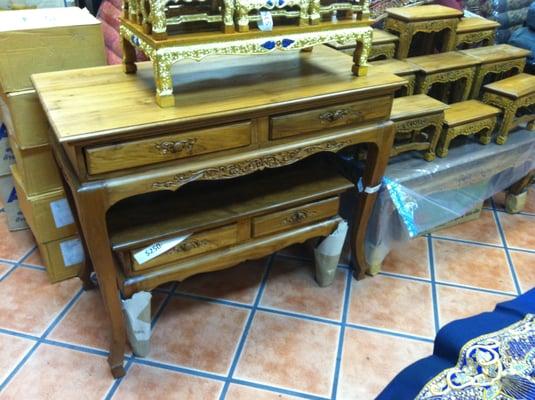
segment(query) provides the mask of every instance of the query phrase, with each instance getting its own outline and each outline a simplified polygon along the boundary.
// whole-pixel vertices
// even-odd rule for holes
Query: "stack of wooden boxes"
[[[48,142],[48,123],[30,79],[31,74],[38,73],[104,65],[105,57],[103,37],[99,21],[85,11],[78,8],[57,8],[4,12],[0,14],[0,101],[2,116],[8,131],[10,145],[17,163],[11,167],[20,206],[34,235],[51,280],[56,281],[76,275],[83,258],[82,246],[77,236],[76,226],[64,192],[61,177]]]

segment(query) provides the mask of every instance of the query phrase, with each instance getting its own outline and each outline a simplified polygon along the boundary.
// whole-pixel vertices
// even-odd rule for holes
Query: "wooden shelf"
[[[194,182],[175,192],[157,192],[126,199],[110,209],[108,216],[108,223],[111,243],[114,251],[139,247],[166,238],[223,225],[237,220],[237,219],[274,211],[313,200],[338,194],[352,187],[352,183],[337,174],[333,167],[329,167],[316,156],[299,163],[299,169],[292,166],[263,171],[241,178],[223,181]]]

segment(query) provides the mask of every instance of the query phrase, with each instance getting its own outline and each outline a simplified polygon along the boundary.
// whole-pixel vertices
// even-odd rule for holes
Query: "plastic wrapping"
[[[418,153],[405,153],[391,160],[386,172],[368,227],[366,242],[366,257],[371,266],[380,265],[390,249],[417,236],[433,230],[440,226],[463,216],[485,200],[502,191],[525,176],[535,168],[535,133],[523,130],[512,133],[504,145],[491,144],[487,145],[472,142],[459,147],[450,149],[448,157],[430,162],[424,161]]]

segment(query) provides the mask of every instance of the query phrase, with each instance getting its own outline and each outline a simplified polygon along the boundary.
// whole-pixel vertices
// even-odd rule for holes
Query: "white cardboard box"
[[[27,229],[28,226],[21,210],[19,206],[18,199],[13,180],[11,175],[9,173],[8,175],[0,176],[0,199],[2,202],[4,210],[7,216],[7,220],[8,230],[13,231]]]

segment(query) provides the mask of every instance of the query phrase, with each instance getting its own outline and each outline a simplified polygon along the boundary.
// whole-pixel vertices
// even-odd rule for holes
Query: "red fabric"
[[[438,4],[444,6],[445,6],[459,10],[463,11],[463,1],[461,0],[435,0],[434,4]]]

